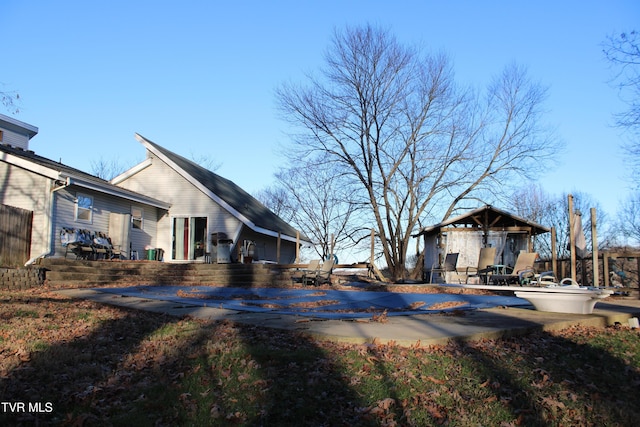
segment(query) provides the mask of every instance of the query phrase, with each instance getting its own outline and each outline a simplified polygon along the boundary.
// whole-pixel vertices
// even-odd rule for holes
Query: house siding
[[[47,208],[50,195],[50,190],[52,183],[50,179],[18,167],[0,161],[0,181],[1,185],[0,196],[0,203],[28,210],[33,212],[31,247],[30,256],[35,256],[47,251],[47,233],[49,229],[49,212]]]
[[[274,261],[278,260],[277,247],[277,238],[258,233],[246,227],[244,227],[240,235],[239,242],[241,246],[244,240],[249,240],[255,243],[256,254],[255,258],[257,261],[264,260]],[[296,259],[296,243],[284,240],[281,239],[280,248],[280,254],[279,259],[280,263],[285,264],[294,263]],[[238,255],[235,253],[234,257]]]
[[[144,213],[143,230],[131,229],[130,238],[132,248],[141,258],[146,246],[156,247],[157,230],[156,225],[158,213],[156,208],[141,204],[133,203],[127,200],[79,187],[71,186],[56,192],[54,212],[54,221],[56,225],[54,232],[55,240],[55,256],[61,257],[65,255],[65,248],[61,245],[59,236],[63,227],[89,230],[94,233],[99,232],[110,234],[109,225],[109,218],[111,213],[131,213],[131,206],[137,206],[143,208]],[[76,198],[79,193],[93,198],[92,222],[75,220]]]
[[[173,218],[207,217],[207,252],[212,252],[211,233],[218,232],[225,232],[236,244],[242,223],[207,195],[153,154],[149,153],[152,164],[123,181],[118,183],[119,187],[145,194],[151,197],[162,200],[171,204],[169,214],[159,218],[157,232],[157,247],[164,249],[166,261],[172,259]]]
[[[156,247],[158,209],[144,204],[136,204],[124,199],[91,190],[73,186],[62,188],[52,192],[54,181],[35,173],[0,161],[0,180],[2,184],[0,194],[0,203],[28,210],[33,212],[30,258],[50,253],[53,245],[52,256],[61,257],[65,255],[65,249],[60,242],[60,233],[63,227],[85,229],[95,232],[109,233],[109,216],[111,212],[122,213],[130,213],[132,205],[141,206],[144,211],[144,230],[133,230],[130,234],[132,246],[141,256],[146,246]],[[75,201],[79,193],[93,197],[92,222],[76,221],[75,216]],[[51,201],[54,209],[50,210]]]
[[[21,134],[4,128],[0,128],[2,131],[2,140],[0,143],[23,149],[23,150],[27,150],[29,146],[29,136]]]

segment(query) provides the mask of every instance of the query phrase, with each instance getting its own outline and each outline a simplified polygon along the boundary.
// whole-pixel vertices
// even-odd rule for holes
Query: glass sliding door
[[[175,260],[188,260],[188,242],[189,218],[174,218],[173,223],[173,236],[172,259]]]
[[[192,222],[192,231],[191,241],[193,253],[192,252],[193,259],[200,260],[204,261],[207,242],[207,217],[195,217],[191,218]]]
[[[172,260],[187,260],[204,259],[207,241],[206,237],[207,229],[207,217],[177,217],[173,219],[173,231]]]

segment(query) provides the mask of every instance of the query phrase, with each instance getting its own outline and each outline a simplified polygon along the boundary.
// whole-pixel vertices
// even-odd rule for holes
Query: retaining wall
[[[0,268],[0,290],[19,290],[28,289],[34,287],[42,286],[45,278],[45,269],[40,267],[28,267],[24,268]]]

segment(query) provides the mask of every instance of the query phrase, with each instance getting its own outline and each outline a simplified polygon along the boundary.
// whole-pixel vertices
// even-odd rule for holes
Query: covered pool
[[[114,288],[95,288],[96,291],[132,297],[169,301],[181,304],[212,307],[240,311],[305,316],[318,318],[335,319],[364,318],[383,313],[389,316],[400,316],[448,312],[459,310],[472,310],[502,306],[512,307],[531,306],[526,300],[512,296],[475,295],[471,294],[387,292],[356,290],[296,289],[264,288],[245,288],[198,286],[157,286],[145,285],[141,286]]]

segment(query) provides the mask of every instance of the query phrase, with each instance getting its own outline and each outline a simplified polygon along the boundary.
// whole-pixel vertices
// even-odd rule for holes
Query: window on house
[[[143,222],[144,212],[142,208],[134,207],[132,207],[131,214],[132,228],[142,230],[143,228]]]
[[[3,132],[4,131],[0,130],[0,142],[4,141],[3,140]]]
[[[76,220],[78,221],[92,223],[93,202],[93,198],[89,196],[81,194],[77,194],[76,203]]]

